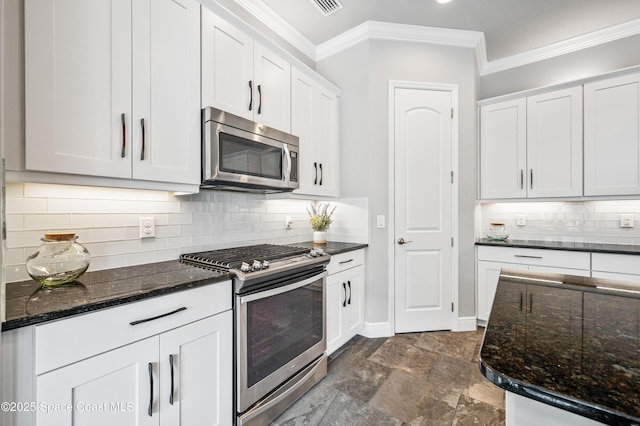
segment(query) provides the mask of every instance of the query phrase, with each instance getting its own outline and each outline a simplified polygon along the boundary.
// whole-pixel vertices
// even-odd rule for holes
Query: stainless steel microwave
[[[299,188],[298,171],[299,137],[283,132],[212,107],[207,107],[202,110],[203,137],[202,156],[202,188],[224,189],[254,192],[286,192]]]

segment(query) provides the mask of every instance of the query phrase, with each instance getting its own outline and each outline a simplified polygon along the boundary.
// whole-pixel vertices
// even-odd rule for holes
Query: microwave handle
[[[283,161],[283,171],[284,177],[283,182],[286,187],[289,183],[292,166],[292,162],[289,149],[287,144],[283,144],[283,154],[285,158],[285,161]]]

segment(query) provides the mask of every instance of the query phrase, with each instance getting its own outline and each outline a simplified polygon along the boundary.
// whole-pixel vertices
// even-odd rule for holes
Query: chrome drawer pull
[[[187,309],[186,307],[182,307],[173,311],[153,317],[145,319],[133,321],[134,322],[130,322],[130,325],[133,326],[158,319],[178,313]]]
[[[522,255],[514,255],[514,257],[526,258],[537,259],[541,259],[544,257],[540,256]]]
[[[340,265],[352,262],[354,260],[353,258],[351,259],[339,262]]]

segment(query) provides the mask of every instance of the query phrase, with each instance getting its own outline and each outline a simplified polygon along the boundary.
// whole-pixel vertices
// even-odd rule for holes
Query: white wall
[[[366,321],[372,323],[389,322],[388,305],[389,280],[388,269],[389,260],[393,255],[393,247],[389,243],[389,229],[376,229],[375,215],[389,216],[388,111],[388,81],[393,80],[455,84],[459,85],[459,180],[460,194],[459,199],[460,215],[458,224],[460,231],[459,251],[459,316],[471,316],[475,315],[474,256],[474,242],[473,215],[475,199],[476,164],[475,155],[475,126],[476,73],[473,49],[445,47],[426,44],[371,40],[341,52],[318,63],[317,70],[342,88],[340,121],[341,141],[340,157],[341,165],[341,192],[351,197],[369,197],[369,245],[367,265]]]
[[[8,282],[29,279],[25,267],[25,259],[39,244],[45,232],[76,232],[79,242],[86,246],[92,257],[89,271],[177,259],[180,253],[260,243],[285,244],[312,240],[312,233],[306,209],[310,200],[267,200],[264,195],[213,191],[203,191],[198,194],[178,195],[168,192],[22,183],[9,183],[7,187],[7,239],[8,249],[6,261]],[[337,205],[328,235],[330,241],[367,242],[367,199],[345,199],[332,203]],[[156,220],[156,238],[140,240],[139,235],[139,220],[140,216],[153,216]],[[291,215],[294,222],[292,229],[284,229],[286,215]]]

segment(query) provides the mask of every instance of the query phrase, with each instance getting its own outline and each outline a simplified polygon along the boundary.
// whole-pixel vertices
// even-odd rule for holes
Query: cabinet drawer
[[[477,249],[478,260],[545,266],[572,269],[578,269],[589,270],[591,266],[591,255],[587,252],[520,248],[502,247],[478,246]]]
[[[227,281],[178,292],[163,296],[76,316],[70,318],[35,326],[36,375],[52,370],[95,355],[163,332],[230,309],[232,301],[231,282]],[[133,325],[129,323],[151,318],[157,318]]]
[[[357,250],[330,256],[331,260],[327,268],[328,274],[331,275],[345,270],[362,264],[364,263],[364,249]]]
[[[592,253],[592,271],[602,271],[623,274],[640,275],[640,255],[634,255],[612,254],[604,253]]]

